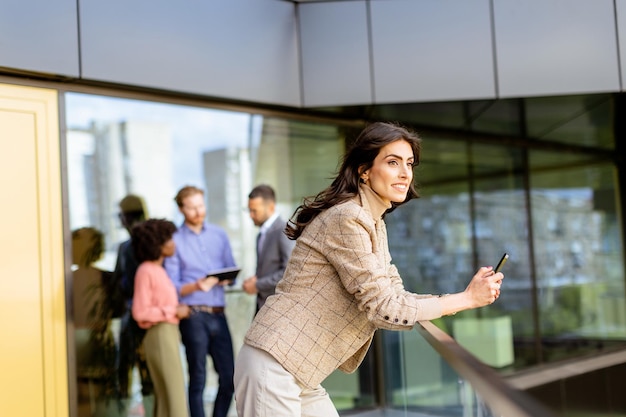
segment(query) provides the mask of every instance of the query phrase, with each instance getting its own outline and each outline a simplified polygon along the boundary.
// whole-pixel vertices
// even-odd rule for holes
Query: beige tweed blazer
[[[269,297],[255,318],[245,337],[245,343],[268,352],[303,385],[313,389],[337,368],[349,373],[355,371],[363,359],[370,345],[376,329],[409,330],[419,320],[429,320],[441,317],[441,306],[438,299],[431,295],[418,295],[406,291],[396,268],[391,263],[385,225],[381,217],[388,207],[368,186],[362,185],[358,197],[323,211],[309,224],[297,240],[282,280],[278,284],[275,295]]]

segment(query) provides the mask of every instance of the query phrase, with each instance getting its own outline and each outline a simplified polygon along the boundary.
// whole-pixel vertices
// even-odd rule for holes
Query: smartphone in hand
[[[504,265],[508,259],[509,257],[508,253],[504,253],[502,257],[495,268],[493,269],[494,273],[498,273]]]

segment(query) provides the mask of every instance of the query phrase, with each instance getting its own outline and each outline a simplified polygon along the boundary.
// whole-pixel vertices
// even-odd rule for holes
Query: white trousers
[[[302,385],[269,354],[262,350],[244,344],[237,356],[234,375],[236,408],[238,417],[338,417],[338,414],[328,394],[320,384],[314,389],[308,389]]]

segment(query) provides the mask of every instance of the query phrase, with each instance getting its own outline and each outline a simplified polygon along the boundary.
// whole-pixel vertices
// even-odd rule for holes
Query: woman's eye
[[[397,161],[393,160],[389,161],[389,164],[392,165],[396,165],[398,164]]]

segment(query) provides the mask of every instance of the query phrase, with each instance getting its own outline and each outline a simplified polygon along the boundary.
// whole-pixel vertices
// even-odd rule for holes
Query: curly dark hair
[[[155,260],[161,258],[161,248],[167,241],[171,239],[177,227],[170,221],[163,219],[149,219],[144,222],[134,226],[131,231],[132,245],[135,256],[138,263]]]
[[[358,194],[360,178],[361,173],[371,168],[376,157],[382,147],[399,140],[406,140],[411,146],[415,160],[414,167],[419,164],[421,153],[421,140],[418,134],[396,123],[386,122],[377,122],[369,125],[362,131],[344,157],[338,173],[330,186],[315,196],[305,198],[303,203],[294,212],[285,229],[285,233],[290,239],[294,240],[298,238],[309,223],[324,210],[348,200]],[[391,202],[392,206],[386,213],[393,211],[396,207],[412,199],[420,197],[412,181],[405,201],[400,203]]]

